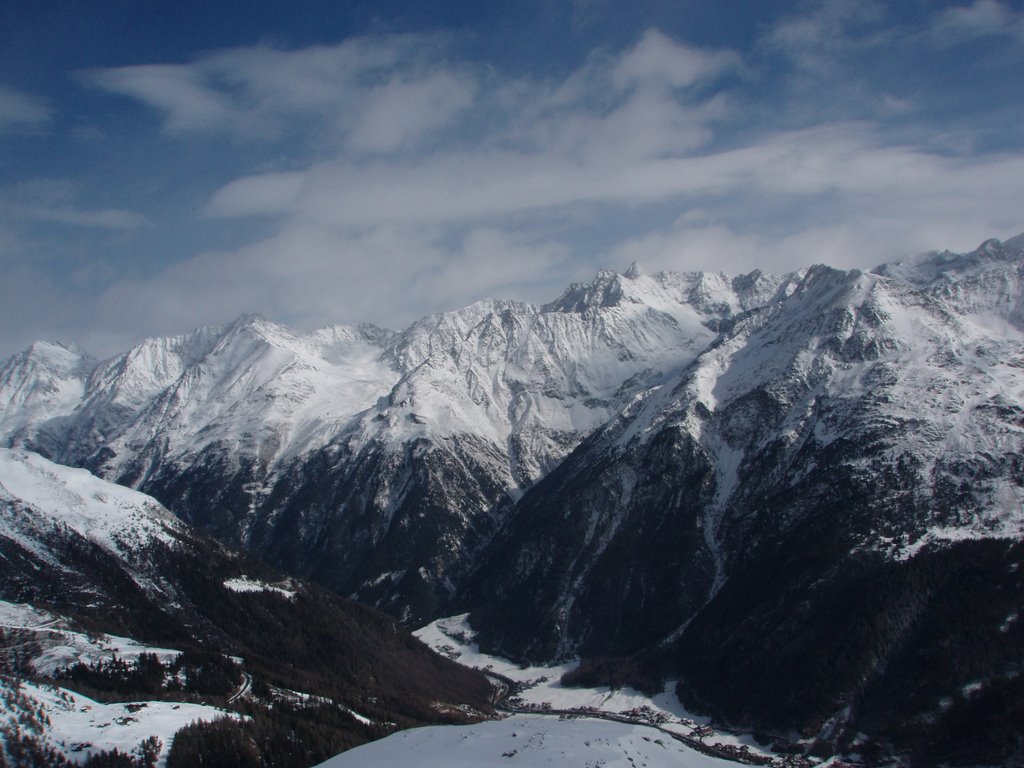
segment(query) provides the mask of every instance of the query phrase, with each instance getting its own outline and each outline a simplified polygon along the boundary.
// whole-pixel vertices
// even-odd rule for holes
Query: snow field
[[[53,686],[42,686],[29,683],[19,683],[20,692],[42,710],[49,722],[44,736],[47,742],[67,755],[71,760],[81,763],[94,753],[114,750],[131,753],[146,739],[155,736],[163,743],[157,766],[164,766],[176,732],[195,721],[211,721],[225,715],[236,717],[238,715],[205,705],[154,701],[129,703],[103,704],[77,693]],[[8,687],[16,684],[0,677],[0,686]]]
[[[649,727],[584,718],[568,720],[536,715],[516,715],[502,720],[464,726],[438,726],[407,730],[341,754],[321,764],[319,768],[480,768],[515,766],[577,766],[585,768],[735,768],[735,763],[696,753],[662,733]]]
[[[224,581],[224,587],[232,591],[241,593],[256,592],[274,592],[282,595],[288,598],[293,598],[297,591],[285,589],[285,588],[243,576]]]
[[[23,450],[0,448],[0,535],[19,541],[26,539],[25,533],[41,531],[41,526],[65,526],[111,553],[122,556],[154,539],[170,544],[174,539],[168,531],[183,530],[183,525],[149,496],[100,479],[83,469],[75,469],[56,464],[35,453]],[[34,514],[19,511],[29,506]]]

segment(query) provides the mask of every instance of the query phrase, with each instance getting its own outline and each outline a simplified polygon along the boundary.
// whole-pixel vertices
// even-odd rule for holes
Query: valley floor
[[[580,765],[627,766],[735,766],[737,761],[782,766],[785,759],[766,751],[748,734],[727,733],[712,729],[707,718],[687,712],[673,693],[671,684],[660,694],[650,696],[630,688],[572,688],[561,685],[561,676],[576,666],[576,662],[547,666],[523,667],[506,659],[481,653],[465,614],[437,620],[415,632],[418,638],[436,651],[463,664],[492,674],[497,688],[510,683],[516,690],[501,695],[505,709],[516,713],[505,722],[517,722],[524,718],[533,723],[540,717],[546,724],[537,726],[561,749],[570,749],[572,744],[579,746],[577,737],[590,731],[577,729],[579,722],[602,723],[607,727],[607,739],[622,738],[624,746],[611,757],[588,758]],[[660,762],[631,762],[626,753],[635,746],[634,737],[645,743],[655,742],[666,748],[671,743],[671,757],[658,752]],[[478,735],[488,740],[500,740],[506,731],[495,723],[483,723],[472,727],[472,733],[460,727],[455,747]],[[400,747],[381,754],[391,761],[379,765],[421,765],[412,757],[420,754],[413,750],[408,753],[409,763],[400,762]],[[487,755],[474,756],[472,747],[466,746],[466,765],[490,766]],[[446,744],[451,735],[439,734],[424,738]],[[695,749],[681,743],[680,739],[693,743]],[[328,765],[345,766],[357,764],[341,762]],[[587,754],[585,748],[576,755],[582,758]],[[701,754],[705,750],[722,756]],[[530,765],[544,765],[531,759]],[[588,726],[600,731],[599,724]],[[462,750],[451,754],[462,757]]]

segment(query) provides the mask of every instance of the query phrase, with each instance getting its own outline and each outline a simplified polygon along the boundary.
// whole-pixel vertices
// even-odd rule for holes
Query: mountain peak
[[[69,374],[78,370],[83,363],[89,359],[80,352],[74,344],[60,341],[48,341],[42,340],[35,342],[14,358],[19,359],[26,363],[39,365],[48,370],[61,371]]]
[[[542,312],[580,313],[590,309],[614,306],[623,298],[622,275],[612,270],[600,270],[591,283],[573,283],[558,299],[542,307]],[[626,276],[635,279],[640,275],[634,274]]]
[[[259,336],[265,336],[268,332],[275,333],[283,328],[262,315],[257,313],[249,313],[241,315],[226,328],[225,335],[230,335],[234,333],[247,333]]]
[[[69,353],[75,355],[80,354],[75,344],[71,342],[67,342],[59,340],[54,341],[44,340],[38,340],[25,350],[34,355],[65,354]]]
[[[871,271],[877,274],[897,279],[919,288],[941,281],[959,280],[970,275],[985,271],[999,264],[1024,263],[1024,233],[1004,242],[994,238],[987,239],[973,251],[966,253],[957,253],[946,250],[926,252],[909,258],[881,264]]]
[[[623,275],[625,277],[631,279],[635,279],[646,274],[646,273],[642,266],[634,260]]]
[[[1021,233],[1004,241],[1002,246],[1019,251],[1024,251],[1024,233]]]

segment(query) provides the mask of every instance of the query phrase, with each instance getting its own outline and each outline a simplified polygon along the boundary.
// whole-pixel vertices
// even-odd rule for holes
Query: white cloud
[[[251,109],[274,112],[329,111],[347,102],[349,92],[354,86],[369,87],[385,82],[397,71],[422,72],[444,60],[445,44],[443,39],[429,35],[383,35],[348,39],[335,45],[310,47],[297,50],[283,50],[262,46],[226,50],[205,56],[186,66],[202,73],[209,87],[244,94]]]
[[[456,245],[442,245],[438,232],[418,228],[382,227],[358,236],[312,227],[290,227],[275,236],[235,251],[205,253],[168,269],[151,279],[121,280],[110,287],[99,300],[96,328],[108,337],[129,326],[137,333],[160,334],[204,324],[221,324],[244,312],[257,311],[307,329],[333,322],[373,321],[386,326],[402,326],[424,315],[443,309],[454,309],[489,295],[497,297],[520,296],[539,301],[550,298],[547,281],[553,277],[566,281],[583,276],[569,260],[566,246],[549,241],[530,241],[508,231],[486,228],[470,229]]]
[[[35,179],[0,189],[0,215],[11,220],[52,223],[103,230],[124,231],[137,229],[150,225],[149,219],[141,215],[127,210],[111,208],[92,208],[83,206],[78,202],[82,191],[78,185],[66,179]]]
[[[227,97],[208,86],[201,72],[187,66],[171,65],[142,65],[90,72],[84,76],[95,85],[112,92],[138,99],[166,115],[165,130],[170,133],[185,133],[214,130],[241,130],[249,124],[244,112]]]
[[[431,35],[396,35],[350,39],[337,45],[286,51],[262,46],[223,51],[203,56],[188,64],[130,66],[81,72],[83,81],[110,92],[137,99],[164,115],[164,131],[175,135],[222,134],[249,140],[270,140],[297,133],[322,138],[336,133],[347,137],[350,147],[373,152],[393,150],[414,144],[421,135],[444,125],[471,102],[477,86],[472,76],[462,69],[450,68],[443,57],[445,47],[442,39]]]
[[[92,210],[67,207],[50,208],[33,206],[15,208],[15,214],[21,218],[43,222],[50,222],[74,226],[112,230],[132,230],[147,226],[149,222],[147,218],[139,214],[120,209],[98,209]]]
[[[783,18],[768,31],[761,43],[769,49],[786,56],[801,70],[816,77],[824,76],[851,48],[874,45],[880,40],[875,23],[884,18],[885,8],[875,0],[825,0],[821,2],[805,2],[799,12]]]
[[[682,88],[707,81],[728,71],[740,69],[740,58],[735,52],[726,50],[704,50],[678,43],[657,30],[652,29],[647,32],[635,46],[619,58],[612,71],[612,79],[619,88],[665,86],[672,88]]]
[[[726,148],[715,145],[716,126],[743,118],[734,96],[710,88],[724,73],[741,72],[742,62],[730,51],[697,51],[653,31],[621,54],[596,53],[560,81],[510,80],[410,52],[408,38],[395,48],[385,45],[367,67],[353,60],[356,43],[311,52],[273,53],[282,70],[347,73],[353,112],[330,113],[344,124],[344,140],[333,144],[324,159],[299,169],[255,174],[228,182],[209,199],[204,213],[219,218],[278,216],[277,234],[234,251],[203,253],[147,280],[116,283],[102,299],[102,316],[110,329],[127,316],[147,316],[154,332],[225,320],[241,312],[259,311],[301,325],[366,319],[393,326],[486,296],[549,300],[569,281],[602,264],[621,267],[636,259],[651,269],[790,270],[815,262],[865,267],[892,256],[938,246],[968,249],[987,236],[1013,234],[1018,222],[1024,155],[954,156],[887,139],[882,122],[821,123],[799,131],[760,130]],[[211,58],[256,97],[252,113],[286,114],[286,98],[265,67],[267,52],[254,50]],[[573,236],[558,233],[567,221],[582,229],[608,215],[620,224],[600,257],[582,253]],[[296,110],[339,104],[339,92],[322,83],[290,97]],[[684,215],[671,225],[632,224],[652,209],[706,211],[703,220]],[[462,118],[494,126],[490,132],[459,132]],[[834,24],[846,24],[848,4],[834,3]],[[440,137],[433,149],[421,143],[433,132]],[[909,106],[900,101],[888,111],[904,114]],[[806,32],[818,44],[831,33]]]
[[[444,68],[410,82],[396,75],[363,92],[363,102],[352,118],[347,145],[354,153],[338,147],[333,158],[299,171],[265,173],[233,180],[215,193],[205,208],[209,216],[232,217],[282,213],[323,228],[362,230],[385,224],[450,225],[586,203],[641,203],[693,189],[695,181],[683,174],[670,181],[663,173],[713,138],[712,126],[732,114],[729,99],[721,94],[706,96],[674,93],[677,86],[706,82],[738,66],[738,57],[730,51],[700,51],[673,42],[659,32],[650,32],[619,57],[595,56],[561,82],[487,82],[487,89],[478,85],[486,76],[466,74],[464,66]],[[475,101],[472,119],[495,125],[492,131],[464,136],[456,124],[446,133],[447,149],[408,153],[417,138],[448,124]]]
[[[89,310],[80,295],[62,288],[27,264],[5,258],[0,252],[0,266],[4,276],[0,283],[0,323],[4,330],[0,348],[0,358],[12,354],[39,339],[70,340],[79,335],[88,324]]]
[[[18,128],[37,128],[49,122],[51,115],[51,111],[40,99],[0,84],[0,134]]]
[[[435,264],[425,268],[415,279],[416,290],[432,297],[435,303],[430,312],[440,307],[455,308],[483,298],[523,298],[535,301],[548,300],[551,281],[568,283],[571,279],[584,276],[571,258],[571,252],[567,245],[549,240],[531,241],[515,233],[494,228],[480,227],[467,232],[459,247],[448,252]]]
[[[268,215],[284,213],[291,209],[298,196],[305,177],[305,173],[295,172],[275,172],[236,180],[217,190],[204,209],[206,215],[214,217],[242,217],[258,215]]]
[[[553,140],[578,146],[578,156],[590,159],[593,144],[606,151],[606,135],[613,132],[619,151],[655,153],[693,148],[708,139],[707,122],[721,117],[726,100],[719,98],[706,105],[699,95],[674,95],[672,91],[707,84],[742,65],[734,51],[692,48],[651,29],[631,48],[616,56],[597,54],[561,83],[501,80],[489,67],[453,58],[444,39],[425,35],[401,35],[351,39],[337,45],[290,51],[259,47],[218,52],[185,64],[135,66],[83,72],[83,80],[102,89],[138,100],[164,115],[164,131],[177,135],[222,134],[263,141],[295,134],[317,154],[330,147],[341,156],[407,153],[423,149],[424,140],[472,137],[477,143],[504,147]],[[475,131],[459,131],[462,118],[472,121]]]
[[[743,274],[756,268],[766,272],[783,273],[798,270],[814,264],[826,264],[839,268],[869,269],[883,262],[935,249],[972,250],[992,234],[992,230],[965,217],[951,220],[936,213],[932,218],[918,217],[912,223],[882,216],[870,216],[855,224],[846,221],[819,225],[811,223],[783,234],[744,229],[741,224],[677,221],[673,227],[625,241],[612,252],[612,263],[618,268],[635,261],[648,270],[724,272],[729,275]],[[1012,229],[1002,235],[1011,236]]]
[[[614,249],[612,263],[619,267],[636,260],[649,269],[744,272],[756,267],[766,271],[789,271],[820,262],[843,268],[870,268],[885,260],[933,249],[971,250],[988,237],[1010,237],[1024,229],[1019,203],[1024,171],[1024,154],[1009,154],[978,158],[946,157],[906,146],[885,146],[868,124],[827,127],[776,136],[760,144],[708,159],[705,178],[715,178],[721,187],[693,196],[694,208],[670,225],[625,240]],[[764,211],[782,211],[778,221]]]
[[[449,72],[438,72],[415,80],[395,79],[382,86],[374,88],[368,93],[348,137],[348,146],[358,152],[381,153],[391,152],[414,145],[420,137],[448,124],[473,101],[477,84],[473,77]]]
[[[245,215],[272,210],[289,213],[297,220],[326,228],[360,230],[387,224],[417,224],[440,225],[510,217],[584,204],[639,205],[753,193],[805,198],[829,194],[847,196],[847,205],[860,196],[909,203],[920,198],[933,199],[938,189],[961,196],[971,189],[987,200],[1002,194],[1009,203],[1019,188],[1023,158],[1011,155],[982,159],[949,158],[907,145],[887,145],[871,123],[850,123],[762,136],[755,142],[736,149],[695,155],[643,156],[614,151],[621,145],[612,131],[593,162],[581,163],[559,144],[547,151],[522,152],[478,150],[432,155],[417,162],[328,163],[315,166],[301,175],[263,175],[234,181],[214,196],[210,210],[220,215]]]
[[[671,229],[652,232],[621,242],[612,252],[609,262],[617,268],[636,262],[649,271],[720,271],[730,274],[748,271],[751,254],[762,255],[767,242],[756,234],[740,234],[720,223],[692,221],[693,217],[682,217]]]
[[[622,163],[609,174],[550,157],[450,155],[433,158],[414,168],[376,163],[363,168],[329,165],[308,171],[294,196],[288,175],[284,223],[279,233],[237,250],[201,254],[148,279],[118,282],[101,298],[100,327],[112,332],[130,318],[151,333],[165,333],[203,323],[223,323],[239,313],[256,311],[302,326],[368,320],[397,328],[429,312],[457,307],[486,296],[543,301],[552,299],[570,280],[587,279],[596,266],[623,267],[635,259],[649,269],[749,271],[785,271],[821,262],[843,267],[870,267],[883,260],[938,247],[969,250],[988,236],[1010,237],[1021,228],[1019,205],[1024,156],[1007,155],[976,159],[936,156],[910,146],[886,146],[871,125],[852,124],[770,135],[739,149],[692,157]],[[675,197],[678,210],[694,209],[667,228],[644,227],[596,257],[581,253],[573,238],[556,235],[550,225],[580,215],[581,227],[607,209],[626,222],[622,207],[640,210],[644,202],[661,203]],[[241,182],[233,191],[239,212],[248,193]],[[267,207],[253,194],[249,212]],[[765,213],[766,200],[780,215]]]
[[[650,269],[787,270],[822,261],[842,266],[869,266],[890,257],[941,246],[966,251],[988,236],[1008,237],[1023,228],[1019,204],[1024,188],[1024,153],[981,155],[934,151],[936,129],[891,135],[887,119],[912,120],[914,103],[876,87],[853,92],[878,104],[871,121],[841,121],[826,108],[817,113],[787,92],[786,111],[760,101],[757,114],[749,112],[755,67],[783,52],[803,77],[834,85],[844,78],[828,74],[845,52],[881,44],[875,25],[881,6],[836,1],[816,4],[810,17],[786,19],[768,33],[770,56],[693,48],[652,30],[622,52],[596,51],[560,78],[512,78],[478,63],[458,59],[442,39],[420,36],[368,38],[293,52],[257,47],[214,53],[187,64],[105,70],[87,75],[99,87],[139,99],[161,113],[165,131],[194,141],[212,133],[238,137],[256,159],[249,175],[225,181],[201,210],[236,238],[260,217],[271,234],[234,250],[207,250],[146,277],[114,280],[95,306],[94,338],[111,340],[125,329],[162,334],[255,311],[302,326],[364,320],[397,327],[425,313],[459,306],[484,296],[550,300],[571,280],[588,278],[594,268],[640,262]],[[38,219],[109,227],[142,223],[125,212],[84,209],[75,196],[56,192],[19,199]],[[259,142],[283,137],[286,154]]]
[[[982,37],[1010,36],[1024,43],[1024,12],[1012,9],[1007,3],[997,0],[976,0],[969,5],[950,7],[938,14],[933,20],[930,30],[931,37],[937,42],[951,44]]]

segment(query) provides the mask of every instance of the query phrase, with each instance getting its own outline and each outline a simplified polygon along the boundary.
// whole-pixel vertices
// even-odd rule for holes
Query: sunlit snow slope
[[[699,754],[674,741],[671,737],[649,727],[589,719],[560,720],[556,717],[532,716],[515,716],[504,720],[454,728],[423,728],[401,733],[345,753],[322,764],[320,768],[353,768],[372,765],[377,768],[451,768],[458,766],[477,768],[503,768],[517,761],[530,766],[600,766],[610,768],[734,768],[735,763]]]

